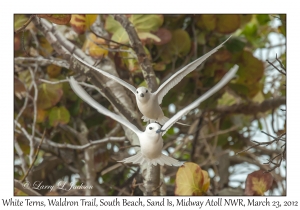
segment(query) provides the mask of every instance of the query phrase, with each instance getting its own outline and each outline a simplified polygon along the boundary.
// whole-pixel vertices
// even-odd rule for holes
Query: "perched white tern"
[[[91,68],[99,72],[105,76],[116,81],[117,82],[127,88],[135,94],[136,98],[137,105],[140,111],[143,115],[142,119],[146,122],[150,121],[150,123],[154,122],[158,122],[162,125],[170,119],[165,117],[160,105],[164,96],[168,93],[168,91],[181,81],[185,76],[194,70],[205,60],[223,46],[223,45],[230,37],[228,39],[218,46],[212,50],[196,60],[179,70],[174,74],[167,80],[162,84],[159,87],[154,93],[151,93],[146,87],[142,87],[136,88],[130,84],[115,76],[93,66],[87,63],[79,58],[75,55],[73,56],[82,63]],[[178,122],[176,123],[183,124]]]
[[[125,126],[130,129],[138,136],[140,144],[140,152],[119,162],[139,164],[149,163],[147,164],[152,165],[160,165],[181,166],[183,163],[177,160],[166,155],[162,154],[163,142],[162,136],[166,133],[166,131],[184,115],[188,113],[191,110],[197,107],[202,102],[212,95],[228,83],[235,75],[238,69],[236,64],[217,84],[188,106],[181,110],[177,113],[171,118],[162,126],[157,123],[152,123],[148,124],[144,132],[140,131],[136,126],[123,117],[116,114],[110,111],[101,105],[92,98],[78,83],[73,77],[70,77],[69,81],[72,89],[80,98],[101,113],[112,118]]]

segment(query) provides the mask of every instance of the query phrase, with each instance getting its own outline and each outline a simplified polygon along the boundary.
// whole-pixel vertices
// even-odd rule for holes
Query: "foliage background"
[[[267,59],[276,65],[274,56],[268,55],[261,61],[256,49],[265,48],[270,51],[275,47],[282,47],[283,51],[278,56],[285,67],[285,42],[279,46],[271,46],[269,38],[272,34],[279,34],[284,41],[286,36],[285,23],[285,15],[236,15],[139,15],[128,17],[133,23],[154,70],[158,81],[162,82],[174,72],[219,44],[230,34],[234,34],[224,47],[208,59],[204,64],[185,78],[167,94],[162,103],[166,116],[170,116],[193,101],[218,81],[235,62],[240,66],[238,79],[200,105],[201,113],[197,110],[187,116],[183,122],[193,125],[189,128],[176,126],[169,131],[164,143],[166,152],[178,159],[196,163],[209,173],[211,180],[210,193],[214,195],[228,194],[238,195],[243,193],[245,179],[234,184],[232,178],[243,173],[250,173],[258,169],[268,170],[274,166],[261,164],[282,152],[281,143],[276,143],[264,148],[258,147],[236,156],[232,155],[249,147],[256,132],[263,130],[275,136],[285,134],[285,112],[277,108],[285,103],[285,77],[266,62]],[[55,51],[36,25],[32,23],[26,27],[23,35],[19,33],[15,35],[15,72],[14,76],[15,94],[14,116],[20,126],[35,137],[40,138],[45,130],[47,139],[56,143],[77,145],[85,144],[78,139],[78,122],[86,127],[88,140],[103,139],[113,128],[115,136],[124,137],[123,129],[112,120],[98,113],[80,100],[70,89],[68,83],[49,84],[42,80],[57,81],[78,73],[72,69],[41,63],[36,59],[41,57],[51,60],[62,59],[71,62]],[[114,67],[121,78],[137,86],[146,85],[139,65],[136,59],[132,59],[134,53],[132,49],[97,37],[91,30],[92,24],[98,23],[103,26],[102,36],[122,44],[128,45],[127,32],[108,15],[101,15],[101,20],[91,16],[73,16],[69,24],[56,27],[64,37],[92,58],[101,62],[107,62]],[[132,183],[135,178],[140,183],[139,167],[117,166],[115,161],[133,154],[131,149],[125,148],[131,144],[123,141],[116,143],[108,143],[97,146],[88,154],[93,154],[94,182],[98,187],[92,194],[116,195],[129,194],[140,195],[141,191],[137,187],[132,190]],[[50,148],[44,141],[41,145],[36,162],[28,178],[34,180],[40,180],[51,185],[61,179],[71,182],[75,180],[79,183],[87,181],[87,174],[84,160],[84,151],[73,151],[68,149]],[[27,137],[16,127],[15,140],[15,179],[21,179],[30,164],[38,142],[30,141],[31,137]],[[270,194],[277,190],[278,194],[285,195],[285,164],[271,172],[274,178]],[[163,167],[162,171],[164,183],[164,192],[169,195],[174,194],[174,184],[177,167]],[[108,108],[113,108],[108,101],[92,88],[88,88],[90,94]],[[25,23],[29,16],[19,15],[15,17],[15,30]],[[129,107],[140,120],[140,114],[133,105]],[[280,21],[280,26],[272,27],[273,21]],[[270,128],[266,122],[271,115],[272,124]],[[19,58],[26,57],[26,51],[33,60]],[[128,97],[134,102],[129,92]],[[21,193],[16,189],[15,194]]]

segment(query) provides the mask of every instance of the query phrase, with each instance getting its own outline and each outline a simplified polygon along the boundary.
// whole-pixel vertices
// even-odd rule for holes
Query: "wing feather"
[[[222,47],[225,42],[227,42],[230,37],[221,44],[212,50],[196,60],[192,62],[178,71],[173,75],[159,87],[155,93],[157,95],[159,104],[161,104],[163,98],[168,92],[168,91],[181,81],[185,76],[194,70],[204,61],[210,56],[214,53],[220,48]]]
[[[84,101],[94,108],[99,112],[117,121],[130,129],[138,135],[142,133],[137,127],[121,116],[118,115],[110,111],[104,107],[92,98],[78,83],[73,77],[70,77],[69,82],[71,87],[76,94]]]
[[[75,55],[73,55],[78,61],[92,69],[99,72],[100,73],[109,78],[116,81],[117,82],[127,88],[135,94],[136,92],[136,88],[130,84],[121,79],[120,78],[108,73],[107,72],[97,68],[91,65],[80,59],[80,58]]]
[[[162,135],[164,135],[170,127],[190,111],[200,105],[200,103],[204,101],[215,93],[228,83],[235,75],[239,67],[238,65],[233,65],[235,66],[231,68],[229,72],[227,72],[224,76],[216,85],[206,92],[200,97],[192,103],[183,109],[178,112],[164,124],[161,130],[165,130]]]

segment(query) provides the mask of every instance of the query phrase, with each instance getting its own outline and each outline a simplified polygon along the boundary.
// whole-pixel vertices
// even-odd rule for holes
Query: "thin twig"
[[[22,48],[25,53],[29,58],[30,56],[25,47],[24,36],[25,38],[25,30],[22,31],[21,42]]]
[[[30,164],[32,164],[34,152],[33,150],[34,146],[34,140],[35,130],[37,115],[37,104],[38,90],[37,85],[35,81],[35,76],[34,76],[38,68],[38,66],[36,63],[36,67],[34,73],[33,71],[30,67],[29,69],[31,76],[34,89],[34,94],[33,103],[34,111],[32,127],[32,132],[30,144],[30,154],[29,156]]]
[[[120,43],[110,39],[104,37],[100,35],[95,32],[90,28],[90,31],[95,35],[98,37],[103,39],[109,42],[111,42],[117,44],[121,46],[126,46],[124,47],[133,48],[131,46],[126,44]]]
[[[92,146],[93,146],[110,142],[122,142],[126,140],[126,137],[124,136],[122,137],[107,137],[99,140],[93,141],[89,141],[89,143],[82,145],[78,145],[64,144],[56,143],[50,140],[47,140],[46,143],[52,146],[59,148],[78,150],[83,150],[88,148]]]
[[[27,21],[22,25],[24,26],[22,26],[18,29],[14,31],[14,34],[16,34],[23,30],[29,25],[33,18],[34,16],[35,18],[35,15],[31,15]]]
[[[101,172],[101,176],[102,176],[110,172],[111,171],[112,171],[118,168],[124,164],[120,163],[117,163],[117,164],[110,166],[112,167],[107,168]]]
[[[36,57],[18,57],[14,58],[14,63],[17,64],[22,64],[28,62],[33,62],[37,63],[41,66],[46,66],[51,64],[66,68],[68,69],[70,65],[69,64],[66,60],[59,60],[54,58],[50,59],[47,59],[40,56]]]
[[[46,131],[45,129],[41,140],[37,148],[37,150],[35,154],[35,156],[33,160],[33,161],[25,174],[21,180],[22,183],[24,180],[25,180],[33,166],[37,158],[40,148],[41,145],[45,137]]]
[[[24,175],[28,169],[26,163],[23,150],[21,148],[18,142],[17,143],[16,134],[15,136],[14,147],[16,150],[21,161],[21,165],[23,173]]]
[[[141,67],[145,81],[150,91],[155,92],[158,87],[155,75],[155,73],[153,70],[152,65],[148,57],[140,40],[134,27],[125,15],[112,15],[116,21],[120,23],[127,33],[131,44],[133,49],[135,52],[137,56],[139,64]]]
[[[268,60],[266,60],[270,65],[274,67],[277,71],[284,75],[285,75],[287,74],[278,68],[272,63]],[[281,62],[277,57],[277,53],[276,55],[276,59],[279,63],[281,67],[281,69],[282,67],[285,72],[286,70]]]
[[[82,150],[86,149],[89,147],[94,146],[100,144],[111,142],[122,142],[126,140],[126,137],[124,136],[122,137],[108,137],[98,140],[93,141],[89,140],[89,143],[88,143],[84,145],[79,145],[63,144],[54,142],[46,138],[45,139],[45,143],[53,147],[59,148],[61,149],[65,149]],[[15,121],[16,125],[20,128],[21,132],[20,132],[17,130],[14,131],[18,133],[24,135],[28,138],[30,138],[30,136],[27,132],[19,123]],[[41,138],[37,137],[34,137],[34,138],[37,142],[41,142]]]

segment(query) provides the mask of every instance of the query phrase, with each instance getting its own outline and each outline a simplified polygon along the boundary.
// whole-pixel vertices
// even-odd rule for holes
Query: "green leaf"
[[[231,88],[229,89],[233,89],[235,92],[236,93],[242,96],[246,97],[249,93],[249,89],[246,85],[240,84],[234,84],[231,83],[227,85]]]
[[[67,124],[69,122],[70,118],[70,114],[68,110],[63,106],[59,106],[61,107],[55,107],[51,108],[49,115],[49,124],[54,127],[58,125],[59,124]]]
[[[163,15],[131,15],[129,18],[129,22],[130,20],[133,24],[137,32],[145,32],[156,31],[162,25],[164,18],[163,20]]]
[[[214,30],[216,27],[217,22],[217,18],[216,15],[206,14],[205,15],[201,15],[202,21],[205,27],[208,31]]]
[[[229,106],[235,104],[237,101],[237,99],[232,95],[226,91],[222,96],[222,97],[218,99],[218,105]]]
[[[260,25],[264,25],[268,23],[270,20],[270,18],[268,14],[258,14],[257,16],[256,14],[256,19],[257,19]]]
[[[246,25],[242,33],[244,35],[245,35],[248,40],[250,40],[254,39],[257,35],[257,25],[252,22],[250,22],[250,23]]]
[[[38,86],[38,92],[37,107],[40,109],[47,109],[51,107],[56,105],[60,100],[63,94],[62,87],[62,85],[60,84],[52,84],[44,83]]]
[[[127,33],[124,28],[118,28],[113,34],[111,39],[114,41],[125,44],[129,42],[129,38]]]
[[[225,44],[227,49],[232,53],[239,52],[243,51],[243,50],[246,45],[247,44],[243,41],[237,38],[233,38],[231,39]]]
[[[14,30],[16,30],[23,26],[29,18],[24,15],[17,14],[15,15],[14,16]]]
[[[160,38],[157,36],[153,34],[152,34],[148,32],[155,31],[162,25],[163,21],[163,16],[161,15],[132,15],[129,17],[129,21],[131,21],[138,35],[141,40],[149,39],[153,39],[156,42],[160,42]],[[120,23],[114,20],[113,16],[108,16],[105,23],[105,29],[109,32],[113,34],[111,39],[114,41],[122,43],[127,43],[129,42],[129,38],[127,33]]]
[[[197,43],[201,45],[205,45],[206,44],[205,33],[201,32],[200,32],[197,37]]]
[[[225,14],[227,15],[216,15],[217,17],[217,23],[215,31],[216,31],[223,34],[228,34],[232,33],[237,30],[240,26],[240,16],[236,14],[230,14],[232,15]]]
[[[123,28],[119,22],[114,20],[114,18],[110,15],[106,18],[105,25],[105,30],[106,30],[111,33],[115,33],[119,28]]]
[[[191,40],[189,35],[186,31],[181,29],[178,29],[172,33],[172,38],[170,46],[171,46],[171,49],[175,54],[183,56],[187,55],[190,50],[191,46]]]
[[[165,45],[159,46],[160,49],[162,49],[162,54],[161,56],[165,62],[170,62],[173,56],[177,56],[181,57],[185,56],[189,53],[191,46],[191,40],[188,33],[184,30],[180,29],[178,29],[172,32],[172,38],[170,42]]]
[[[151,39],[155,41],[156,42],[160,42],[161,40],[159,37],[151,33],[147,32],[139,32],[138,35],[141,40]]]

